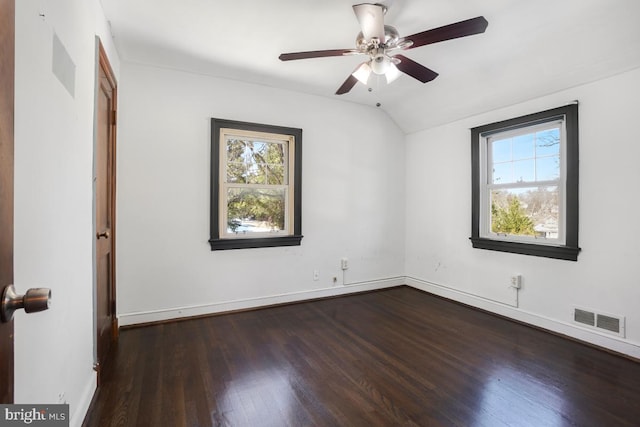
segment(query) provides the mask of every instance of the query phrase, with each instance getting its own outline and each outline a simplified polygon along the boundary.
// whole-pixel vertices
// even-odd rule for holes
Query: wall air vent
[[[573,317],[574,322],[588,327],[592,329],[608,333],[612,333],[621,337],[625,337],[625,317],[595,312],[597,311],[578,308],[574,308]]]
[[[595,313],[588,311],[575,308],[574,313],[574,321],[580,323],[590,326],[595,326]]]
[[[616,333],[620,334],[620,319],[618,318],[605,315],[598,314],[597,317],[596,327],[610,331]]]

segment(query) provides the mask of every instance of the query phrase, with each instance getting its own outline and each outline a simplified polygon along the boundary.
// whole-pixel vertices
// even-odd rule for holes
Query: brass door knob
[[[19,309],[24,309],[26,313],[38,312],[46,310],[50,307],[51,297],[51,290],[48,288],[34,288],[28,289],[24,295],[18,295],[15,291],[14,285],[10,285],[5,287],[2,293],[2,297],[0,309],[0,320],[3,322],[11,322],[14,312]]]

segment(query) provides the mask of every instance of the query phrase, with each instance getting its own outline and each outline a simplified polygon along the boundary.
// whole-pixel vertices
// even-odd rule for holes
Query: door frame
[[[95,75],[94,128],[93,191],[93,285],[94,305],[93,309],[94,337],[93,349],[94,359],[94,369],[97,375],[98,386],[100,385],[101,369],[105,362],[98,359],[98,344],[97,297],[98,293],[97,282],[96,236],[98,232],[96,222],[96,199],[97,195],[96,186],[97,160],[97,126],[98,96],[100,89],[100,70],[102,69],[108,80],[113,90],[112,95],[111,140],[110,161],[110,177],[111,217],[112,221],[110,230],[111,252],[112,261],[110,266],[111,284],[110,294],[111,298],[109,302],[111,318],[112,338],[115,342],[118,338],[118,319],[116,313],[116,192],[116,143],[117,139],[116,135],[117,99],[117,82],[109,60],[100,38],[96,36],[96,64]]]
[[[2,225],[0,236],[0,295],[5,286],[13,285],[13,249],[14,245],[13,230],[14,206],[14,158],[15,60],[15,0],[0,0],[1,7],[0,20],[0,51],[2,55],[0,59],[0,186],[0,221]],[[12,321],[0,324],[0,403],[6,405],[14,402],[14,325]]]

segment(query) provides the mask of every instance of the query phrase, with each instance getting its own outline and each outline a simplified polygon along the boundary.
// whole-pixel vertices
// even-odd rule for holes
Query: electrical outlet
[[[349,263],[348,258],[345,257],[341,259],[341,269],[343,270],[347,270],[349,267]]]
[[[62,392],[58,394],[58,404],[62,404],[66,403],[66,399],[65,392]]]
[[[516,274],[516,275],[511,276],[511,280],[510,285],[511,287],[516,289],[520,289],[522,285],[522,277],[520,274]]]
[[[317,269],[313,271],[313,279],[314,281],[318,281],[320,276],[319,269],[318,271]]]

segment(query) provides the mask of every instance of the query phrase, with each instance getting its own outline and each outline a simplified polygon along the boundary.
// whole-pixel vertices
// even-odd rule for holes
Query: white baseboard
[[[88,411],[95,392],[97,387],[97,379],[95,373],[92,368],[89,380],[87,382],[78,402],[74,405],[70,405],[70,427],[79,427],[81,426]]]
[[[124,326],[171,320],[232,311],[255,308],[277,304],[296,302],[318,298],[322,298],[398,286],[405,284],[405,277],[397,277],[366,281],[319,289],[245,299],[199,305],[121,314],[118,315],[119,325]]]
[[[405,277],[405,284],[423,291],[507,317],[525,323],[563,335],[639,359],[640,359],[640,344],[623,338],[598,332],[569,323],[550,318],[476,295],[411,277]]]
[[[407,285],[423,291],[494,313],[528,324],[636,358],[640,360],[640,344],[623,338],[580,327],[572,323],[564,322],[518,308],[506,303],[493,300],[452,288],[411,277],[401,276],[312,290],[245,299],[228,301],[192,306],[119,314],[119,326],[126,326],[199,316],[301,301],[349,294],[358,292],[381,289],[403,285]]]

